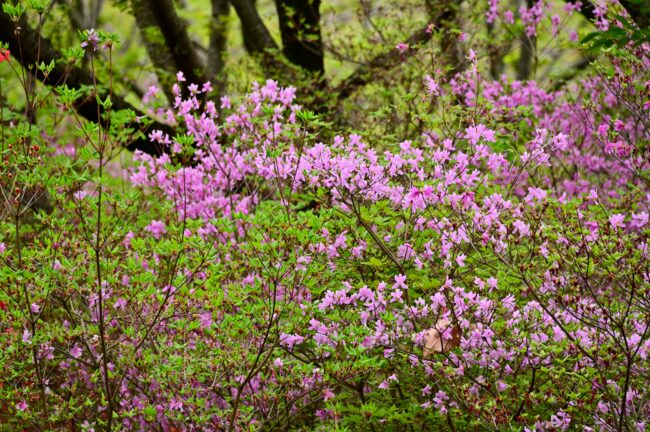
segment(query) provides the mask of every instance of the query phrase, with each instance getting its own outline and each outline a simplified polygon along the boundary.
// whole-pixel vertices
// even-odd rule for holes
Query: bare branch
[[[375,74],[397,66],[401,63],[408,57],[415,55],[421,45],[431,40],[433,33],[432,24],[448,26],[448,24],[454,20],[457,8],[463,0],[449,0],[443,5],[436,5],[436,13],[431,16],[432,23],[427,25],[416,31],[406,39],[405,43],[409,46],[408,50],[401,52],[394,48],[373,58],[365,65],[360,67],[341,83],[332,90],[336,93],[336,98],[340,101],[346,99],[355,91],[359,88],[366,85],[372,81]],[[450,48],[447,43],[443,41],[443,50]],[[462,65],[451,64],[454,69],[460,69]]]

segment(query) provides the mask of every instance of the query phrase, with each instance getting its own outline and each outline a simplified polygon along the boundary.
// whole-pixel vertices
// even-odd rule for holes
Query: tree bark
[[[278,58],[279,47],[271,35],[268,29],[263,22],[256,9],[254,0],[230,0],[241,22],[244,39],[247,49],[250,54],[259,56],[266,75],[281,82],[284,85],[294,82],[297,74],[282,59]]]
[[[267,50],[277,50],[278,46],[272,37],[270,33],[262,21],[252,0],[231,0],[231,1],[241,22],[244,39],[248,41],[250,54],[257,54],[262,53]]]
[[[507,51],[495,43],[491,43],[487,48],[488,55],[489,61],[489,65],[490,77],[494,80],[499,79],[503,72],[505,66],[503,59],[504,55]],[[494,31],[494,25],[495,24],[491,23],[487,25],[486,30],[489,37],[493,37]]]
[[[293,64],[313,74],[321,77],[324,73],[324,59],[320,22],[320,0],[277,0],[275,1],[282,41],[284,56]]]
[[[224,73],[224,53],[226,48],[228,25],[228,18],[230,6],[229,0],[212,0],[212,8],[210,34],[210,40],[208,56],[207,73],[207,78],[213,83],[214,93],[218,96],[222,95],[225,87],[226,79]]]
[[[351,74],[332,90],[337,100],[341,101],[349,97],[358,89],[371,82],[375,73],[378,73],[394,67],[401,63],[405,57],[415,54],[417,50],[416,46],[431,40],[432,34],[428,29],[428,25],[414,32],[405,42],[411,47],[407,52],[402,53],[394,48],[373,58],[365,65],[361,66]]]
[[[427,0],[426,4],[428,11],[430,22],[436,24],[440,29],[438,34],[441,34],[440,47],[444,64],[450,67],[448,76],[461,71],[467,67],[467,59],[457,34],[453,31],[457,26],[458,9],[460,6],[461,1],[443,1]]]
[[[356,90],[372,81],[374,74],[393,68],[402,62],[408,57],[417,54],[419,46],[431,40],[433,32],[429,25],[441,26],[448,29],[449,25],[454,19],[462,0],[448,0],[443,4],[433,5],[430,11],[430,19],[431,23],[413,33],[405,42],[410,47],[405,52],[401,52],[394,48],[373,58],[365,65],[360,67],[340,83],[333,91],[337,100],[341,101],[352,95]],[[465,63],[463,59],[459,59],[457,54],[450,45],[454,42],[446,35],[441,42],[441,48],[453,71],[459,72],[463,69]]]
[[[153,64],[158,82],[169,101],[173,101],[172,87],[175,82],[175,75],[178,69],[174,64],[174,59],[170,50],[166,43],[158,25],[157,20],[148,4],[148,0],[131,0],[130,3],[133,15],[149,58]]]
[[[533,63],[536,62],[536,47],[537,41],[535,35],[531,36],[527,35],[524,28],[520,37],[520,55],[517,66],[517,80],[527,80],[530,78],[533,71]],[[526,0],[526,7],[531,8],[534,4],[534,0]]]
[[[188,83],[202,84],[206,81],[205,74],[205,67],[202,63],[198,54],[194,47],[187,30],[187,23],[178,16],[177,12],[172,0],[146,0],[153,13],[166,44],[173,58],[175,68],[183,73]]]
[[[187,24],[178,15],[172,0],[131,0],[132,10],[149,56],[157,71],[158,79],[168,99],[173,102],[172,87],[176,81],[175,77],[177,72],[182,72],[186,79],[186,85],[182,87],[186,94],[187,85],[194,83],[201,84],[206,81],[205,68],[187,32]]]

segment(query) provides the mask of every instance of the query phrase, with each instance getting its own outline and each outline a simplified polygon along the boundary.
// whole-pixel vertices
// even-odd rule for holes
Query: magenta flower
[[[409,50],[409,45],[405,43],[400,43],[396,45],[396,49],[400,52],[403,53]]]
[[[399,288],[408,289],[408,287],[406,283],[406,276],[401,274],[399,274],[394,277],[395,282],[392,288],[395,289]]]
[[[162,221],[154,220],[146,227],[145,226],[145,230],[151,233],[155,239],[159,240],[161,236],[166,233],[166,226]]]
[[[70,355],[74,358],[76,359],[81,357],[82,353],[82,350],[80,346],[76,344],[70,351]]]
[[[640,213],[632,215],[632,219],[630,225],[631,226],[635,228],[642,228],[648,223],[649,219],[649,214],[646,212],[640,212]]]
[[[520,238],[526,237],[530,235],[530,226],[524,222],[520,220],[516,220],[513,224],[513,226],[520,236]]]
[[[624,228],[625,226],[624,222],[625,216],[626,215],[620,214],[615,214],[611,216],[610,215],[609,221],[611,225],[614,229],[620,228]]]
[[[289,350],[293,350],[294,345],[299,345],[303,343],[304,337],[298,335],[282,333],[280,336],[280,345],[288,349]]]
[[[85,39],[81,45],[82,48],[90,50],[95,51],[99,48],[100,40],[99,36],[95,29],[86,30],[84,37]]]

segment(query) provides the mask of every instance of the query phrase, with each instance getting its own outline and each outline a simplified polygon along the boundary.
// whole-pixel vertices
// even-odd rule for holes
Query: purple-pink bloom
[[[82,354],[82,350],[80,346],[77,344],[75,344],[73,348],[70,351],[70,355],[74,358],[80,358]]]
[[[409,45],[405,43],[399,43],[396,45],[396,49],[400,52],[404,53],[405,52],[409,49]]]
[[[610,216],[609,221],[611,225],[614,229],[620,228],[624,228],[626,226],[623,222],[625,218],[625,215],[621,214],[612,214],[614,215]]]
[[[145,226],[145,230],[151,233],[155,239],[160,239],[161,236],[166,233],[166,226],[162,221],[154,220],[146,227]]]
[[[85,40],[81,43],[81,47],[85,49],[92,49],[92,51],[96,51],[99,47],[100,39],[98,34],[94,28],[86,31],[84,36]]]

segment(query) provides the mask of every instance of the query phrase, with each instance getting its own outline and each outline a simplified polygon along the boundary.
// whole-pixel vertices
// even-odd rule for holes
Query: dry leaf
[[[423,354],[425,358],[435,353],[447,352],[460,344],[460,332],[457,326],[455,326],[449,330],[451,324],[447,319],[442,319],[437,322],[433,328],[426,330],[423,337],[424,343]],[[445,340],[443,342],[443,332],[445,336]]]

